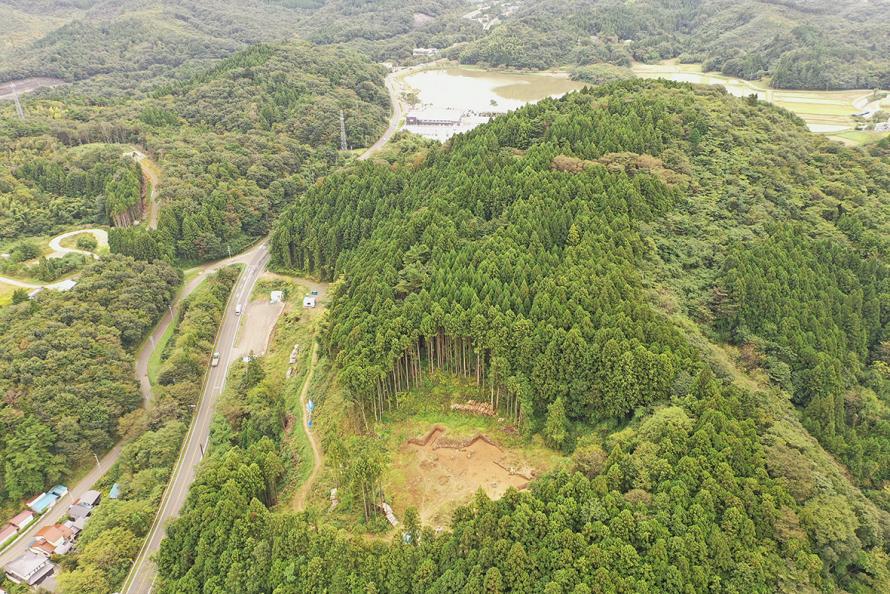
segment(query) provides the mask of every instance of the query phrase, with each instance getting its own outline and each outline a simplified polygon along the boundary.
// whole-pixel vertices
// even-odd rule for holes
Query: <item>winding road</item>
[[[385,83],[390,99],[392,111],[388,127],[384,133],[377,142],[362,153],[357,160],[366,160],[381,150],[391,139],[394,134],[398,131],[405,113],[406,107],[401,98],[400,94],[401,90],[397,78],[403,76],[404,72],[401,70],[392,72],[386,76]]]
[[[202,457],[204,446],[207,442],[216,401],[223,390],[229,366],[232,360],[240,317],[234,315],[235,306],[248,300],[258,279],[264,271],[269,259],[267,240],[241,255],[222,262],[218,265],[240,262],[247,266],[227,306],[216,344],[216,349],[221,355],[219,367],[209,369],[204,390],[180,456],[164,494],[160,508],[143,546],[121,590],[124,594],[147,594],[151,592],[158,571],[151,557],[158,551],[168,525],[178,515],[184,503]],[[386,85],[394,109],[388,127],[381,139],[359,156],[358,160],[366,160],[386,145],[401,125],[403,111],[395,72],[387,76]],[[303,502],[320,471],[323,457],[320,446],[314,433],[309,431],[304,414],[304,426],[313,450],[314,464],[312,473],[301,489]],[[301,406],[305,407],[305,403],[317,358],[317,345],[313,344],[311,363],[301,391]],[[148,394],[150,390],[146,377],[149,352],[137,360],[137,373]],[[308,279],[295,279],[313,290],[322,290],[324,286]],[[154,343],[164,333],[159,324],[152,336]],[[172,312],[165,319],[172,319]]]
[[[61,234],[51,239],[48,246],[54,251],[45,257],[52,258],[61,258],[70,253],[76,253],[99,258],[95,253],[75,248],[69,248],[61,246],[61,241],[69,237],[86,233],[92,234],[96,238],[97,242],[100,247],[108,244],[108,232],[102,229],[80,229]],[[0,276],[0,283],[9,285],[20,288],[33,289],[43,288],[50,289],[58,289],[67,286],[67,280],[63,280],[53,283],[41,284],[24,281],[9,277]]]

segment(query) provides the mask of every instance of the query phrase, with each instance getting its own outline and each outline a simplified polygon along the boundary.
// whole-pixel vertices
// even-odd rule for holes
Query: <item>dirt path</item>
[[[146,221],[149,229],[156,229],[157,227],[159,212],[158,193],[159,179],[158,166],[144,153],[137,149],[124,153],[130,156],[140,165],[144,177],[147,178],[151,185],[151,191],[149,196]]]
[[[310,364],[300,394],[300,403],[303,421],[303,429],[306,433],[313,453],[313,468],[308,478],[296,493],[293,500],[293,507],[298,510],[303,510],[309,493],[317,478],[320,473],[323,461],[323,454],[316,433],[308,427],[308,417],[305,413],[307,400],[311,382],[318,359],[318,344],[314,341],[310,360]]]

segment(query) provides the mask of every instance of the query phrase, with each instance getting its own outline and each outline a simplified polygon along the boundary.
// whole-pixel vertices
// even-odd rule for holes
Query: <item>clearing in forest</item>
[[[416,508],[423,524],[434,526],[446,526],[454,508],[469,501],[480,488],[493,500],[502,497],[510,487],[522,489],[543,469],[540,465],[533,467],[528,456],[523,452],[502,447],[484,434],[478,433],[462,437],[454,437],[442,426],[436,425],[424,436],[410,439],[402,444],[390,468],[387,492],[399,517],[408,506]]]

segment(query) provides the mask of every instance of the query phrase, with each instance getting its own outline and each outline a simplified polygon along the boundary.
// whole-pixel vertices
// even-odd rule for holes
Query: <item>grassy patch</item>
[[[283,291],[285,301],[291,302],[297,297],[306,293],[307,289],[298,284],[291,278],[287,276],[270,272],[265,272],[257,282],[249,300],[266,300],[270,298],[270,292],[278,290]]]
[[[164,353],[168,344],[174,335],[178,325],[178,316],[176,316],[160,338],[153,351],[149,359],[147,373],[152,386],[157,385],[157,376],[164,358]]]
[[[890,132],[879,132],[864,130],[858,131],[852,130],[829,135],[828,137],[832,139],[847,143],[851,143],[857,145],[868,145],[879,141],[890,134]]]

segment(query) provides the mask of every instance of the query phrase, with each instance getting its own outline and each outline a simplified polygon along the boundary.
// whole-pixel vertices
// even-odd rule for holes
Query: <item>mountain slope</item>
[[[625,65],[631,60],[648,61],[678,57],[683,61],[703,62],[707,69],[745,78],[757,78],[769,73],[773,87],[822,89],[890,87],[890,42],[882,23],[890,13],[890,3],[884,0],[830,2],[826,0],[798,1],[762,0],[731,1],[727,0],[681,1],[654,0],[631,3],[615,0],[573,0],[528,3],[516,16],[459,52],[462,61],[539,68],[571,63],[581,64],[603,62]]]
[[[888,164],[817,138],[788,112],[713,89],[656,81],[627,81],[548,100],[504,116],[402,166],[367,163],[333,175],[307,192],[280,218],[271,249],[277,265],[337,280],[321,342],[364,436],[342,435],[347,451],[329,443],[330,453],[373,452],[403,391],[423,395],[443,377],[464,376],[460,398],[488,400],[506,424],[573,455],[569,466],[493,503],[481,494],[454,513],[449,531],[420,527],[411,509],[389,544],[358,539],[317,517],[273,511],[283,464],[278,455],[281,426],[245,439],[236,421],[225,426],[181,518],[171,527],[159,557],[162,593],[204,588],[246,592],[357,591],[403,592],[413,588],[435,592],[749,591],[753,592],[882,591],[890,587],[886,545],[890,522],[882,475],[890,460],[866,441],[886,442],[888,379],[882,341],[890,321],[887,285]],[[366,496],[379,497],[373,454],[335,467],[343,505],[357,508]],[[848,445],[863,447],[874,466],[862,473]],[[846,342],[837,340],[836,324],[855,330]],[[781,274],[756,268],[761,261],[781,264]],[[795,359],[800,341],[813,350]],[[251,573],[238,571],[250,559]]]

